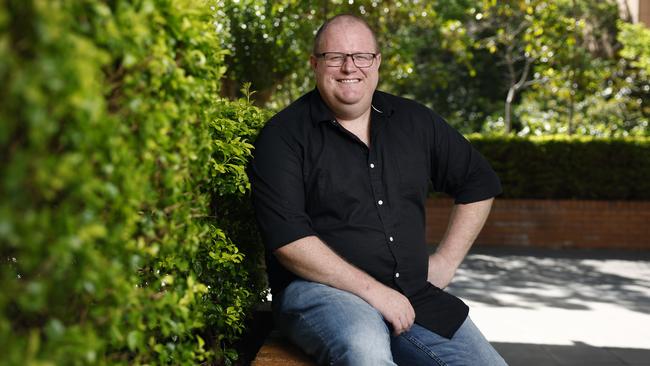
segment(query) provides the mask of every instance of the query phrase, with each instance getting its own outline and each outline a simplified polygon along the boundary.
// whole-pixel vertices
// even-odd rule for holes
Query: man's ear
[[[377,67],[378,69],[381,63],[381,53],[378,53],[376,56]]]
[[[310,55],[310,59],[309,60],[312,71],[313,70],[314,72],[317,66],[317,60],[316,56],[312,55]]]

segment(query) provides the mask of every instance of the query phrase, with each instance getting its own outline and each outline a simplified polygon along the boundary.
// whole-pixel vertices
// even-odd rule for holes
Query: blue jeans
[[[463,324],[451,339],[444,338],[416,324],[408,331],[396,337],[391,335],[391,330],[379,312],[362,299],[353,294],[317,283],[300,280],[295,280],[273,302],[276,325],[285,336],[311,356],[321,365],[353,365],[357,366],[402,365],[463,365],[480,366],[507,365],[504,361],[484,337],[468,317]]]

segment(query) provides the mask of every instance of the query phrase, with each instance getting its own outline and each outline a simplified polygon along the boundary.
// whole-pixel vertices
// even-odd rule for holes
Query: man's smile
[[[358,78],[353,78],[355,79],[338,79],[337,81],[344,84],[357,83],[358,83],[362,80]]]

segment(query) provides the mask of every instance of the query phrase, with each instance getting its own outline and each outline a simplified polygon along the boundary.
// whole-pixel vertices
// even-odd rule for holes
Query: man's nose
[[[343,63],[341,67],[344,72],[351,72],[356,71],[357,68],[354,62],[352,55],[346,55],[346,56]]]

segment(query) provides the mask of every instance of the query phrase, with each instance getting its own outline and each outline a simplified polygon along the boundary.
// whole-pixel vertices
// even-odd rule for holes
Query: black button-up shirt
[[[436,191],[446,192],[455,198],[456,203],[470,203],[494,197],[501,190],[498,178],[485,159],[456,131],[432,111],[419,103],[378,91],[373,96],[370,124],[370,142],[369,147],[340,125],[315,88],[269,120],[257,139],[250,174],[256,215],[267,251],[267,265],[270,284],[274,294],[279,294],[296,276],[282,266],[271,252],[302,237],[315,235],[343,258],[385,284],[403,293],[413,305],[417,323],[449,339],[466,318],[469,309],[461,300],[437,288],[428,282],[428,252],[425,240],[425,203],[430,182]]]

